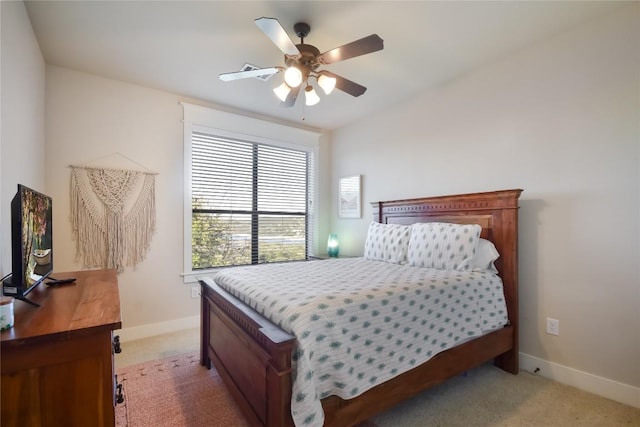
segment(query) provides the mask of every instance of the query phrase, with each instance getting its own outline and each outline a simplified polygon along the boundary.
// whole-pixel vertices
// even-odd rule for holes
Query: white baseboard
[[[561,383],[628,405],[638,408],[640,408],[640,388],[598,376],[582,371],[535,357],[524,353],[520,353],[520,369],[534,373],[538,369],[537,374]]]
[[[196,328],[200,326],[200,315],[151,324],[122,329],[113,333],[119,335],[121,343],[150,337],[166,333],[170,333],[186,329]]]

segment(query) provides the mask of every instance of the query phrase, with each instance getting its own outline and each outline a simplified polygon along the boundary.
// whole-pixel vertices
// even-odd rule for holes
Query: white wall
[[[1,108],[0,130],[0,277],[11,272],[11,263],[10,202],[16,192],[18,182],[38,191],[47,193],[48,189],[45,183],[45,135],[44,127],[45,105],[45,64],[23,3],[2,1],[0,5],[0,80]],[[58,213],[54,205],[54,216]]]
[[[199,299],[191,299],[191,284],[183,284],[183,193],[184,189],[183,168],[183,108],[180,102],[198,102],[167,93],[54,66],[47,66],[46,115],[46,128],[48,155],[46,161],[50,194],[62,213],[54,218],[54,237],[56,248],[56,271],[70,271],[82,269],[82,264],[75,260],[76,249],[69,218],[70,165],[85,165],[136,168],[129,162],[118,165],[111,155],[119,153],[149,169],[156,172],[156,214],[157,228],[147,258],[134,269],[127,268],[119,277],[123,327],[126,338],[133,338],[198,324]],[[326,149],[320,151],[321,168],[326,168]],[[320,230],[327,230],[327,225],[323,224]]]
[[[341,236],[340,244],[345,253],[361,254],[372,211],[370,201],[515,188],[525,189],[520,202],[520,239],[519,244],[521,351],[531,356],[636,387],[640,386],[640,281],[639,265],[640,205],[640,128],[640,5],[636,2],[617,14],[588,23],[509,56],[398,107],[334,132],[332,156],[332,186],[335,193],[339,176],[363,174],[364,214],[362,220],[333,220],[331,228]],[[546,316],[560,320],[560,337],[545,334]],[[640,407],[640,391],[631,388],[632,397]]]
[[[156,229],[147,258],[134,269],[128,268],[119,276],[123,328],[198,315],[199,300],[190,298],[190,289],[182,283],[182,202],[183,198],[182,153],[182,109],[177,96],[48,65],[46,75],[47,87],[46,92],[47,178],[50,188],[49,193],[62,213],[54,218],[54,239],[56,247],[56,271],[71,271],[84,268],[75,258],[76,250],[69,218],[70,194],[70,165],[117,166],[135,169],[135,165],[125,162],[119,165],[116,154],[121,154],[156,172]],[[103,164],[101,158],[112,164]]]

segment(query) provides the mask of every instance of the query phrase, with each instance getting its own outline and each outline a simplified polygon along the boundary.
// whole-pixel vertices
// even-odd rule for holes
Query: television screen
[[[3,293],[30,302],[23,297],[53,272],[52,219],[52,199],[48,196],[42,194],[19,183],[17,192],[11,203],[12,274],[11,279],[4,282]]]

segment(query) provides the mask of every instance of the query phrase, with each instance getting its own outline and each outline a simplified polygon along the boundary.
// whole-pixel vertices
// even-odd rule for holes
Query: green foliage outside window
[[[222,266],[241,265],[251,264],[251,215],[228,215],[216,213],[193,213],[192,215],[192,269],[199,269]],[[305,216],[288,216],[261,215],[259,218],[258,263],[287,261],[294,260],[302,260],[306,258],[305,235]],[[198,208],[198,202],[194,200],[194,209]]]

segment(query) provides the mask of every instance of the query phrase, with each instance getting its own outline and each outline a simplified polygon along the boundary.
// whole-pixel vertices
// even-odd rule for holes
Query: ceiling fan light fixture
[[[336,85],[336,78],[323,74],[320,74],[320,75],[317,81],[318,81],[318,85],[322,88],[324,92],[328,95],[332,92]]]
[[[309,85],[305,88],[305,102],[307,106],[312,106],[317,104],[320,100],[320,99],[313,87]]]
[[[265,68],[257,68],[249,64],[245,65],[241,71],[228,73],[223,73],[219,75],[220,80],[227,82],[252,77],[260,78],[264,80],[277,73],[284,72],[284,83],[276,88],[272,89],[278,98],[282,100],[282,106],[291,107],[295,104],[301,89],[305,88],[306,105],[316,105],[320,100],[318,94],[310,84],[309,78],[315,78],[317,86],[322,88],[323,94],[329,95],[335,88],[354,97],[363,95],[367,88],[343,77],[326,70],[317,71],[320,66],[331,64],[378,51],[384,49],[384,41],[375,33],[327,51],[323,53],[315,46],[305,43],[305,38],[310,32],[311,28],[309,24],[300,21],[294,25],[294,30],[297,36],[301,39],[299,44],[294,43],[276,18],[261,17],[255,20],[256,24],[284,55],[284,66],[276,66]]]
[[[297,87],[302,83],[303,75],[299,68],[293,66],[289,66],[286,70],[284,74],[284,79],[287,85],[292,88]]]
[[[284,82],[281,85],[273,89],[273,91],[279,99],[283,102],[285,102],[291,90],[288,85]]]

